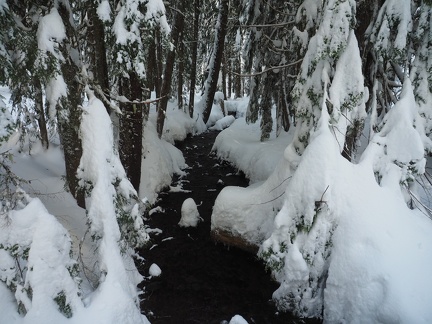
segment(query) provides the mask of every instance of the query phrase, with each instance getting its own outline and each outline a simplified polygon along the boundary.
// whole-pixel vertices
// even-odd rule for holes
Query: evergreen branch
[[[269,191],[271,192],[275,190],[280,187],[283,183],[293,177],[291,176],[285,179],[277,186],[271,190]]]
[[[423,203],[420,200],[410,189],[406,186],[407,191],[412,199],[414,199],[414,205],[416,201],[424,210],[423,210],[417,206],[418,210],[422,212],[425,216],[432,220],[432,209],[428,207]]]
[[[281,27],[289,25],[295,23],[295,21],[293,20],[288,22],[273,24],[256,24],[244,25],[240,25],[237,27],[250,28],[257,28],[274,27]]]
[[[273,199],[270,200],[265,202],[254,204],[251,205],[261,205],[269,203],[274,201],[281,197],[285,194],[285,190],[283,193]]]

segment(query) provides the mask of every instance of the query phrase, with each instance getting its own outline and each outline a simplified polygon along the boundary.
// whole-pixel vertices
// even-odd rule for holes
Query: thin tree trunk
[[[227,85],[227,97],[230,98],[231,98],[232,94],[233,84],[233,79],[232,74],[231,72],[233,67],[232,62],[230,59],[228,64],[230,73],[229,71],[227,78],[228,76]]]
[[[46,149],[50,148],[49,147],[49,143],[47,127],[46,123],[44,107],[43,100],[42,86],[41,83],[39,79],[35,79],[34,81],[35,93],[35,110],[38,116],[37,119],[40,132],[42,146]]]
[[[183,33],[181,32],[179,36],[179,42],[178,40],[179,45],[178,52],[178,67],[177,88],[177,92],[178,108],[183,110],[184,106],[183,99],[183,88],[184,80],[183,76],[184,70],[184,50],[183,37]]]
[[[227,93],[226,84],[227,72],[226,74],[227,69],[226,64],[226,60],[225,55],[223,55],[222,62],[222,83],[221,81],[222,87],[222,91],[224,95],[224,100],[227,100]]]
[[[235,98],[241,98],[242,96],[242,81],[240,76],[241,72],[240,54],[238,54],[235,59],[234,68],[236,74],[234,77],[234,88]]]
[[[194,0],[194,7],[195,5],[194,14],[193,40],[192,47],[191,70],[190,90],[189,105],[189,114],[191,118],[193,117],[194,107],[195,92],[196,82],[197,60],[198,40],[199,25],[200,5],[200,0]]]
[[[134,188],[138,191],[140,183],[141,177],[142,147],[143,115],[144,106],[135,104],[125,103],[121,103],[120,106],[123,114],[120,117],[120,133],[119,148],[120,158],[129,179]],[[141,101],[142,97],[141,84],[140,80],[135,72],[129,73],[129,78],[122,78],[120,81],[120,94],[123,95],[132,101],[134,100]]]
[[[203,113],[203,120],[206,124],[210,116],[212,105],[217,87],[218,78],[220,70],[224,49],[224,43],[226,32],[229,4],[229,0],[221,0],[219,8],[219,13],[215,38],[214,48],[210,64],[209,74],[206,81],[204,85],[205,89],[204,88],[203,102],[204,106]]]
[[[170,50],[167,55],[164,75],[161,92],[161,96],[160,105],[157,114],[157,131],[159,138],[161,138],[163,131],[164,124],[166,111],[168,102],[168,97],[171,89],[173,69],[174,65],[175,55],[178,45],[179,36],[183,29],[184,21],[183,11],[184,5],[184,0],[179,0],[174,23],[172,31],[172,41],[174,45]]]
[[[91,24],[89,27],[91,31],[88,33],[91,46],[93,50],[89,51],[93,75],[95,82],[101,89],[105,93],[109,93],[109,84],[108,67],[106,54],[105,39],[105,33],[103,23],[99,18],[97,14],[97,2],[93,1],[90,6],[89,13]],[[110,107],[107,103],[105,106],[108,113],[110,113]]]
[[[155,36],[156,44],[156,64],[155,87],[156,97],[159,98],[162,96],[161,93],[161,89],[162,85],[161,78],[163,71],[163,64],[162,66],[163,58],[163,53],[161,39],[161,32],[159,28],[157,28],[155,34],[156,32],[156,38]]]

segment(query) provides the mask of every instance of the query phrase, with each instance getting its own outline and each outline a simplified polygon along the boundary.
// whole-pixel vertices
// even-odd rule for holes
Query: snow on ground
[[[284,150],[292,138],[292,132],[282,132],[279,137],[265,142],[260,141],[259,123],[247,125],[244,118],[238,118],[231,126],[220,133],[217,137],[213,148],[219,158],[230,162],[245,173],[252,185],[246,188],[236,187],[225,187],[217,197],[213,210],[211,228],[216,231],[221,230],[226,231],[236,236],[240,236],[255,245],[261,244],[263,240],[267,238],[273,227],[274,216],[281,208],[284,199],[283,195],[286,187],[286,183],[295,167],[282,158]],[[247,217],[239,217],[239,215],[247,215]]]
[[[117,284],[112,276],[106,276],[104,283],[95,290],[98,277],[95,273],[95,265],[97,261],[97,254],[88,229],[86,211],[77,206],[71,194],[65,191],[64,181],[65,169],[62,151],[57,141],[51,144],[49,150],[44,150],[39,142],[32,143],[31,152],[27,141],[20,152],[19,134],[14,134],[6,144],[2,146],[0,152],[9,151],[14,154],[14,161],[11,165],[12,171],[28,182],[22,184],[23,189],[28,193],[30,203],[26,208],[13,213],[18,221],[22,216],[29,219],[20,224],[29,233],[37,233],[38,237],[49,237],[48,229],[58,228],[58,233],[65,233],[60,237],[54,236],[52,247],[67,241],[69,236],[71,242],[72,258],[78,261],[80,268],[80,276],[83,280],[80,285],[82,296],[73,302],[74,317],[68,319],[59,313],[53,300],[54,296],[48,296],[49,287],[56,287],[58,281],[49,282],[54,277],[43,271],[37,271],[38,277],[32,277],[36,282],[33,288],[33,311],[24,316],[18,314],[16,297],[0,282],[0,324],[43,323],[147,323],[146,317],[137,313],[136,308],[123,289],[118,289]],[[167,111],[167,116],[162,140],[156,134],[154,108],[144,130],[144,153],[140,197],[154,203],[157,197],[157,192],[170,184],[174,173],[182,175],[187,167],[181,152],[173,146],[173,142],[183,140],[188,134],[204,132],[207,128],[197,112],[192,120],[183,112],[177,109],[175,102],[170,102]],[[37,262],[34,256],[50,253],[48,248],[36,254],[36,245],[30,254],[29,262]],[[0,249],[0,264],[11,261]],[[1,87],[0,93],[7,100],[10,96],[7,88]],[[2,244],[11,243],[11,238],[2,234],[0,240]],[[212,114],[214,122],[219,118],[218,107],[216,105]],[[25,294],[19,294],[23,301],[28,301]],[[36,226],[51,221],[54,225]],[[21,239],[28,240],[32,236],[25,234]],[[46,300],[51,300],[50,305],[46,304]],[[154,267],[153,276],[158,270]],[[33,238],[33,242],[39,242]],[[64,255],[69,256],[68,252]]]
[[[327,322],[360,323],[432,323],[431,293],[432,279],[429,272],[432,267],[432,221],[418,210],[410,210],[406,204],[394,171],[387,170],[392,178],[378,186],[374,174],[376,160],[369,157],[375,153],[366,151],[366,158],[357,164],[350,163],[338,154],[338,145],[329,129],[322,126],[314,135],[308,147],[300,159],[289,145],[285,150],[275,147],[278,140],[271,140],[263,146],[253,125],[246,125],[243,120],[236,120],[231,127],[221,132],[216,141],[214,148],[219,156],[229,161],[254,178],[267,181],[254,184],[247,188],[227,187],[222,190],[215,203],[212,218],[212,230],[226,230],[257,245],[265,242],[261,248],[261,253],[269,253],[273,266],[273,273],[281,285],[273,296],[279,302],[289,304],[291,298],[302,307],[305,313],[319,315],[324,305],[324,317]],[[329,271],[325,286],[320,286],[321,274]],[[263,162],[269,155],[274,158]],[[286,137],[285,146],[291,141]]]
[[[245,173],[246,177],[253,183],[266,180],[270,175],[283,155],[284,149],[291,141],[293,134],[292,129],[288,133],[283,132],[277,137],[265,142],[260,142],[260,128],[259,123],[253,124],[247,124],[244,118],[240,118],[235,120],[231,126],[223,131],[217,137],[213,149],[219,158],[230,162]]]

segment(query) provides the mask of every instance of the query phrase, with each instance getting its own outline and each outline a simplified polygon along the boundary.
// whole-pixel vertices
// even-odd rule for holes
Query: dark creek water
[[[140,270],[143,275],[148,276],[150,264],[156,263],[162,270],[161,276],[144,280],[145,293],[142,297],[141,307],[151,323],[219,323],[230,320],[234,315],[239,314],[250,323],[321,323],[316,320],[298,319],[289,314],[278,312],[270,298],[279,285],[272,281],[269,273],[265,271],[263,263],[252,254],[216,243],[210,237],[210,219],[214,201],[222,188],[229,185],[246,186],[248,182],[244,176],[227,163],[219,161],[210,151],[217,135],[217,132],[209,132],[188,138],[177,146],[182,150],[189,168],[187,176],[174,182],[173,187],[180,183],[182,188],[191,192],[162,192],[156,206],[160,206],[164,212],[154,212],[147,222],[151,228],[163,230],[161,234],[152,233],[149,247],[139,252],[146,261]],[[194,198],[203,221],[195,228],[182,228],[177,225],[181,216],[180,212],[183,201],[189,197]]]

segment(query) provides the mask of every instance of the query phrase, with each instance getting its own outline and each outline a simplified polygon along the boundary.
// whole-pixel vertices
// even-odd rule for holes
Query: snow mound
[[[163,188],[169,186],[171,183],[173,174],[185,175],[183,170],[187,166],[180,150],[170,143],[158,137],[156,130],[154,118],[150,118],[144,129],[143,142],[143,157],[141,169],[141,178],[139,192],[140,198],[146,197],[150,204],[154,204],[158,194]],[[167,136],[165,133],[164,138]]]
[[[160,268],[157,264],[154,263],[150,266],[149,271],[149,275],[153,277],[157,277],[161,275],[162,272]]]
[[[187,198],[183,203],[181,209],[181,218],[178,224],[179,226],[184,227],[196,227],[198,223],[202,219],[199,214],[196,203],[195,202],[192,198]]]
[[[228,127],[235,121],[235,117],[230,115],[228,116],[226,116],[218,120],[215,124],[215,125],[209,128],[211,130],[215,130],[220,131]]]
[[[275,169],[279,161],[283,155],[283,152],[293,135],[293,131],[287,132],[281,132],[280,137],[263,142],[260,141],[260,129],[259,123],[248,125],[243,117],[235,120],[229,128],[223,130],[217,137],[212,150],[216,152],[219,158],[230,162],[238,168],[243,171],[251,183],[266,180]]]
[[[248,323],[243,317],[239,315],[236,315],[230,320],[229,324],[248,324]]]

